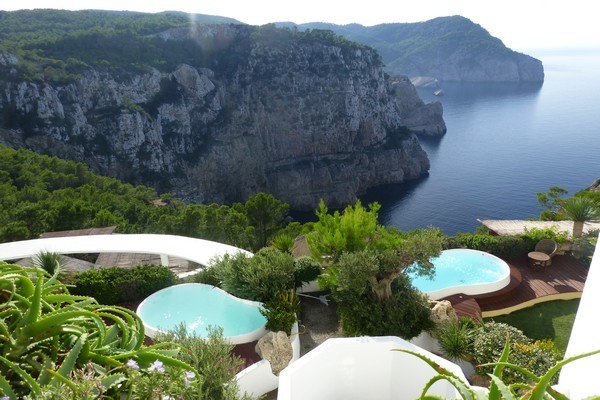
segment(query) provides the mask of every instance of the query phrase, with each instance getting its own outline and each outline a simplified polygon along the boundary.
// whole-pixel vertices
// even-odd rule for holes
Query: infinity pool
[[[205,284],[195,283],[190,283],[172,286],[161,290],[146,298],[136,309],[144,324],[148,336],[152,337],[159,331],[165,331],[174,330],[179,324],[184,323],[190,332],[194,333],[199,337],[206,337],[208,326],[219,326],[223,328],[223,336],[228,339],[230,343],[235,344],[250,342],[256,340],[266,333],[265,325],[267,320],[260,312],[261,303],[237,298],[219,288]]]
[[[506,262],[491,254],[481,251],[466,249],[443,250],[439,256],[431,259],[436,271],[433,279],[426,277],[419,277],[415,275],[409,275],[414,286],[434,300],[440,299],[455,294],[462,293],[470,295],[476,295],[500,290],[510,283],[510,268]]]

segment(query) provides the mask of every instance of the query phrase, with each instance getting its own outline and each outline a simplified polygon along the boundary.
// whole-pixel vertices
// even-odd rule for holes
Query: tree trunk
[[[583,229],[584,225],[584,221],[574,221],[573,224],[573,232],[572,234],[573,238],[578,238],[582,236]]]
[[[379,303],[382,303],[386,300],[392,297],[393,293],[391,288],[392,282],[400,276],[400,272],[396,272],[398,273],[393,273],[381,279],[373,278],[371,282],[372,286],[372,289],[376,296]]]

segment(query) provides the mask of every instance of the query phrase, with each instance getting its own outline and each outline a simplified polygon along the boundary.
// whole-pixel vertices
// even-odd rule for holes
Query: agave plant
[[[559,215],[573,221],[573,230],[572,235],[574,238],[581,237],[583,230],[584,223],[587,221],[594,220],[600,218],[600,206],[590,198],[582,197],[572,197],[561,202],[559,211]]]
[[[67,263],[67,259],[62,255],[58,253],[46,251],[42,251],[35,255],[32,260],[34,266],[42,269],[52,275],[58,270],[63,269]]]
[[[26,268],[0,262],[0,393],[12,399],[21,398],[30,393],[34,398],[41,393],[41,388],[46,385],[58,385],[69,378],[72,371],[90,363],[103,375],[103,384],[109,387],[125,383],[127,377],[118,369],[131,359],[142,365],[149,365],[157,360],[169,365],[195,371],[193,367],[174,358],[180,348],[170,343],[144,347],[144,327],[140,318],[132,311],[122,307],[100,305],[92,297],[71,295],[66,286],[58,280],[59,269],[52,275],[39,268]],[[116,371],[107,375],[106,371]]]
[[[429,390],[436,382],[445,380],[455,387],[463,400],[498,400],[502,399],[509,400],[541,400],[549,398],[560,400],[568,400],[568,398],[551,387],[551,382],[554,376],[567,364],[579,359],[600,353],[600,350],[581,354],[559,361],[542,376],[537,376],[523,367],[507,362],[510,348],[510,342],[508,337],[499,361],[482,365],[495,367],[493,373],[489,375],[491,379],[491,384],[488,392],[476,391],[459,377],[422,354],[404,349],[395,349],[395,351],[405,352],[419,358],[428,364],[436,371],[437,375],[430,379],[423,389],[420,398],[430,400],[443,398],[427,394]],[[502,381],[502,373],[505,368],[514,368],[529,378],[532,383],[515,383],[508,385]]]

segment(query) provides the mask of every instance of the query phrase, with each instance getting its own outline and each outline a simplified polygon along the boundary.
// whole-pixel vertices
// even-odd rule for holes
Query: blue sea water
[[[431,164],[429,176],[417,181],[374,189],[362,197],[363,202],[377,201],[382,204],[380,219],[383,224],[395,226],[403,230],[432,226],[439,227],[447,234],[473,231],[479,224],[476,219],[525,219],[539,216],[540,210],[535,193],[548,190],[553,184],[568,189],[570,194],[587,187],[600,176],[600,51],[577,54],[532,54],[543,61],[545,70],[545,82],[541,84],[441,84],[445,96],[435,97],[430,89],[418,89],[425,102],[437,100],[442,101],[448,132],[442,139],[420,140],[429,157]]]

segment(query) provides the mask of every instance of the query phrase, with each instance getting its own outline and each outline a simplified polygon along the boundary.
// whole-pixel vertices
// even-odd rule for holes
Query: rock
[[[444,300],[438,301],[430,300],[430,307],[432,312],[431,314],[431,318],[436,325],[438,325],[447,321],[457,320],[457,315],[452,305],[449,300]]]
[[[401,116],[403,121],[403,125],[407,127],[414,133],[418,135],[437,137],[443,136],[447,130],[443,117],[443,108],[441,103],[436,101],[425,105],[419,97],[415,87],[407,77],[400,77],[393,80],[392,87],[395,95],[395,99],[401,112]]]
[[[16,56],[10,53],[0,53],[0,66],[8,66],[15,65],[19,62]]]
[[[600,190],[600,177],[598,180],[597,178],[587,190],[593,192],[599,192]]]
[[[414,134],[390,138],[404,126],[419,134],[442,135],[445,131],[440,104],[424,104],[408,80],[393,87],[375,50],[355,44],[339,45],[332,41],[301,39],[290,33],[284,44],[256,39],[259,28],[245,25],[200,25],[193,30],[179,29],[165,34],[163,40],[186,40],[192,37],[201,45],[217,38],[221,47],[209,51],[216,58],[201,67],[181,63],[168,72],[148,67],[144,72],[111,73],[90,68],[74,81],[67,83],[48,83],[36,81],[7,81],[0,92],[0,113],[7,126],[0,125],[0,144],[21,146],[40,153],[85,162],[95,172],[136,184],[146,184],[160,191],[168,191],[184,201],[202,203],[231,203],[241,201],[260,191],[268,192],[298,210],[314,210],[321,198],[331,207],[344,207],[372,187],[418,178],[429,171],[429,161]],[[5,55],[2,62],[11,64],[15,59]]]
[[[270,362],[272,371],[274,375],[278,376],[281,371],[289,364],[293,357],[293,352],[291,343],[289,338],[285,332],[281,331],[277,332],[269,332],[259,339],[257,344],[255,350],[262,358],[267,360]]]

